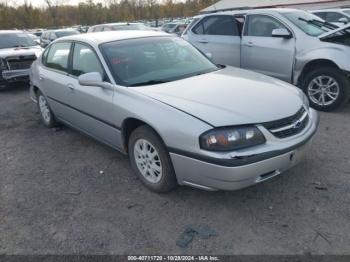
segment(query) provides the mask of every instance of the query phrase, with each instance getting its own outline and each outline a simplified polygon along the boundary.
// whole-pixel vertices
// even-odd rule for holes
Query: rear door
[[[240,66],[240,53],[241,37],[240,37],[237,23],[234,17],[230,15],[214,15],[205,17],[200,21],[191,29],[186,32],[186,36],[185,38],[204,53],[211,55],[213,61],[219,64],[235,66]]]
[[[39,67],[39,75],[40,87],[47,99],[51,108],[56,116],[60,118],[65,118],[69,111],[68,107],[66,106],[68,101],[68,92],[66,84],[69,80],[68,73],[68,64],[71,46],[71,42],[58,42],[51,45],[49,50],[44,53],[43,60],[42,62],[43,66]]]
[[[77,128],[107,144],[117,147],[120,141],[119,128],[115,126],[114,121],[116,117],[113,102],[114,91],[95,86],[82,86],[79,84],[78,77],[83,74],[93,72],[99,72],[106,82],[108,80],[106,74],[98,57],[93,48],[86,44],[76,42],[73,47],[72,62],[69,78],[67,85],[68,92],[68,101],[70,108],[70,112],[68,121]]]
[[[266,15],[258,15],[254,14],[247,17],[242,40],[242,47],[241,60],[242,68],[253,70],[291,83],[292,78],[292,74],[295,58],[295,36],[289,39],[281,37],[273,37],[271,32],[275,29],[286,29],[292,33],[284,24],[272,16]]]

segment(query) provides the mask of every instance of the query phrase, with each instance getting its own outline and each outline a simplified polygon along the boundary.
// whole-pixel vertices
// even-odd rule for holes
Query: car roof
[[[298,11],[302,11],[306,12],[305,10],[288,8],[264,8],[260,9],[254,9],[236,10],[222,11],[213,13],[205,14],[201,16],[196,16],[195,18],[204,16],[213,15],[222,15],[226,14],[237,15],[254,14],[269,13],[284,13]]]
[[[155,37],[160,36],[171,36],[171,35],[163,32],[155,31],[139,30],[135,31],[129,30],[122,30],[120,31],[97,32],[95,32],[87,34],[82,34],[70,36],[68,36],[60,38],[60,41],[64,40],[75,41],[80,41],[88,43],[92,45],[98,45],[104,43],[116,41],[121,40],[133,39],[138,38]]]

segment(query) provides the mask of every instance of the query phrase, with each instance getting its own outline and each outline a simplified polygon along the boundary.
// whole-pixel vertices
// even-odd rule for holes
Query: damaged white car
[[[29,82],[29,77],[30,67],[31,65],[41,53],[43,49],[26,33],[21,31],[14,31],[4,30],[0,32],[0,89],[9,86],[9,84],[16,82]]]

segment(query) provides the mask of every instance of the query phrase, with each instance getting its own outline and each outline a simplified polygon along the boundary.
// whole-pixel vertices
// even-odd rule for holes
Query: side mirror
[[[341,18],[338,20],[340,24],[341,23],[348,24],[349,22],[350,21],[346,18],[344,17],[342,18]]]
[[[292,34],[286,29],[285,28],[282,28],[278,29],[274,29],[272,32],[272,37],[277,37],[289,39],[292,38]]]
[[[78,77],[78,81],[80,85],[85,86],[93,86],[100,87],[105,89],[114,90],[113,87],[113,85],[109,83],[103,81],[101,74],[98,72],[92,72],[84,74],[83,74]]]

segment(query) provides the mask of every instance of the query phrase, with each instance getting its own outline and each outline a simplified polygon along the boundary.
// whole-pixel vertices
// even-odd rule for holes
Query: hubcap
[[[338,99],[339,94],[339,90],[340,90],[338,82],[333,78],[329,76],[318,76],[311,81],[308,87],[308,94],[311,101],[318,105],[322,106],[326,106],[331,104]]]
[[[145,179],[151,183],[157,183],[161,180],[162,176],[162,164],[158,153],[154,146],[148,141],[144,139],[140,139],[135,142],[134,148],[134,156],[136,164],[138,169]]]
[[[45,122],[49,123],[51,119],[51,115],[50,110],[47,103],[46,99],[41,95],[39,97],[39,106],[41,114]]]

